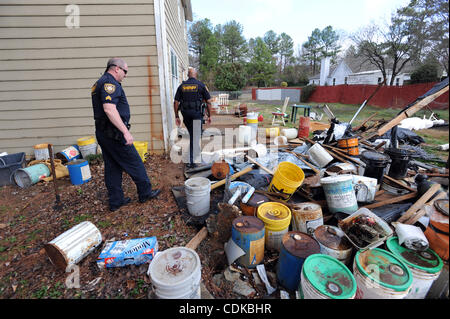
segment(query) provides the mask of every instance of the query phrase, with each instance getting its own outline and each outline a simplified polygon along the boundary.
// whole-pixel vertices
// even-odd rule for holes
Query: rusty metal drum
[[[265,230],[264,223],[256,217],[251,216],[240,216],[233,220],[232,225],[232,239],[236,245],[245,251],[245,255],[238,258],[237,263],[248,268],[254,268],[263,261],[264,257]]]
[[[342,230],[334,226],[328,225],[322,225],[315,229],[313,236],[319,244],[321,249],[321,254],[327,255],[335,258],[349,267],[351,261],[353,246],[350,242],[346,237]]]

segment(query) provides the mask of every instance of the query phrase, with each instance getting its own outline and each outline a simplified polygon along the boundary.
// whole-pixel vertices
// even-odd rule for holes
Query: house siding
[[[76,143],[78,138],[95,134],[95,129],[90,95],[91,87],[104,71],[107,60],[115,55],[124,58],[129,67],[129,73],[123,84],[130,105],[131,117],[131,132],[136,140],[149,141],[149,152],[163,152],[164,148],[160,84],[153,0],[97,0],[94,5],[90,0],[76,0],[80,13],[80,28],[66,28],[66,20],[69,14],[66,10],[67,0],[1,0],[0,6],[0,151],[10,153],[23,152],[33,156],[33,146],[42,143],[52,143],[56,152]]]

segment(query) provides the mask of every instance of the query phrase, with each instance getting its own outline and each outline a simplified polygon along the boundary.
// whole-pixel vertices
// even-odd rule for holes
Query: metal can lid
[[[245,233],[255,233],[260,231],[264,228],[264,224],[261,220],[256,217],[252,216],[242,216],[235,218],[232,222],[232,226],[237,230],[240,232]]]
[[[331,249],[338,250],[347,250],[352,249],[352,245],[346,237],[342,230],[334,226],[328,225],[321,225],[315,229],[314,234],[314,238],[321,244]]]
[[[355,256],[355,261],[358,271],[363,275],[373,280],[377,283],[387,288],[397,291],[405,291],[412,285],[413,276],[407,265],[399,258],[393,254],[385,250],[378,248],[373,248],[373,249],[362,251],[358,251]]]
[[[310,282],[313,287],[321,293],[333,299],[350,299],[355,295],[357,287],[356,281],[350,270],[340,261],[330,256],[322,254],[315,254],[308,257],[305,261],[302,268],[303,276]]]
[[[397,257],[404,262],[407,266],[433,274],[441,271],[443,266],[443,262],[441,259],[433,250],[429,249],[421,252],[412,250],[405,247],[399,244],[398,237],[391,237],[386,243],[387,248]]]
[[[275,202],[268,202],[260,205],[257,210],[257,217],[261,219],[265,224],[273,225],[276,226],[276,225],[290,223],[291,215],[291,210],[285,205],[281,203]]]
[[[283,236],[282,241],[282,246],[291,254],[299,258],[305,258],[313,254],[320,253],[320,246],[318,242],[314,238],[307,234],[297,231],[289,231]]]

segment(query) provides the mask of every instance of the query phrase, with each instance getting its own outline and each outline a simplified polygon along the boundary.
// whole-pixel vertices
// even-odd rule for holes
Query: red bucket
[[[310,118],[308,117],[300,117],[299,126],[298,135],[299,139],[301,137],[307,138],[309,136],[310,124]]]

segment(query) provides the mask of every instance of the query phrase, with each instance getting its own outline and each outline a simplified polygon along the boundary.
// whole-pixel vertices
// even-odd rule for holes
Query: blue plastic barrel
[[[311,255],[320,253],[320,245],[314,238],[305,233],[297,231],[290,231],[283,236],[281,248],[278,263],[276,268],[277,280],[286,290],[293,292],[298,289],[300,281],[301,272],[303,264],[306,258]]]
[[[87,182],[92,179],[91,178],[91,174],[88,161],[84,159],[80,159],[69,162],[67,165],[71,182],[74,185],[79,185]]]
[[[56,157],[62,160],[69,162],[79,159],[81,159],[81,153],[79,148],[77,144],[70,146],[60,152],[56,154]]]

